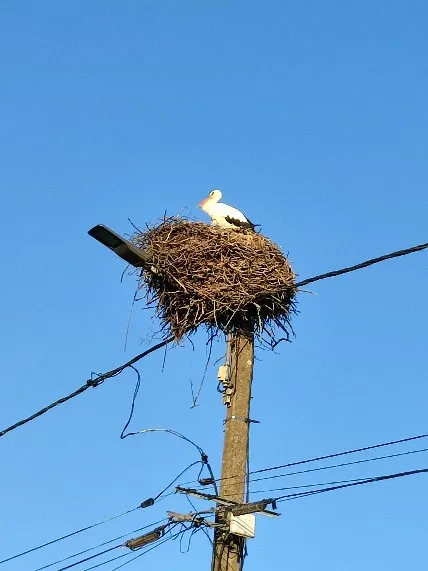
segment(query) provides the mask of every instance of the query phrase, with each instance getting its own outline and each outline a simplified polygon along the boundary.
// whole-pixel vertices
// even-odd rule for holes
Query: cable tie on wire
[[[86,385],[90,387],[96,388],[99,384],[103,382],[104,378],[105,377],[101,374],[92,372],[91,375],[91,379],[87,380]],[[92,378],[94,376],[97,378]]]
[[[198,481],[200,485],[205,486],[212,485],[214,482],[215,481],[214,478],[200,478]]]
[[[153,505],[154,505],[155,501],[154,498],[148,498],[140,504],[140,507],[143,508],[149,507]]]

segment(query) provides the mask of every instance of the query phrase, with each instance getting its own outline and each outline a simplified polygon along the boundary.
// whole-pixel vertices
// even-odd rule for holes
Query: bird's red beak
[[[198,205],[198,207],[202,207],[209,199],[209,197],[207,197],[201,201]]]

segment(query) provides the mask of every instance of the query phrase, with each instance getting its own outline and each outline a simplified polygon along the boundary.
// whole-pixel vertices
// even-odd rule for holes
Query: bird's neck
[[[209,199],[202,205],[201,209],[208,214],[209,214],[212,212],[213,208],[218,202],[218,200],[214,199]]]

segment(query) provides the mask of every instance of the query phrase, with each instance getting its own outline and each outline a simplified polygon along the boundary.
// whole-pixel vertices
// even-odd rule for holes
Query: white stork
[[[222,195],[221,191],[216,189],[211,191],[207,198],[201,201],[198,207],[200,208],[209,215],[212,221],[212,225],[215,225],[224,228],[240,229],[241,228],[254,230],[256,225],[251,222],[245,215],[236,208],[220,202]]]

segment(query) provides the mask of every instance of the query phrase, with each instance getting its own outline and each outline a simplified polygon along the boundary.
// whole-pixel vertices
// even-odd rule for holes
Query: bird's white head
[[[211,203],[212,204],[216,203],[222,198],[222,194],[220,190],[216,189],[212,190],[206,198],[200,202],[198,206],[201,208],[207,203]]]

